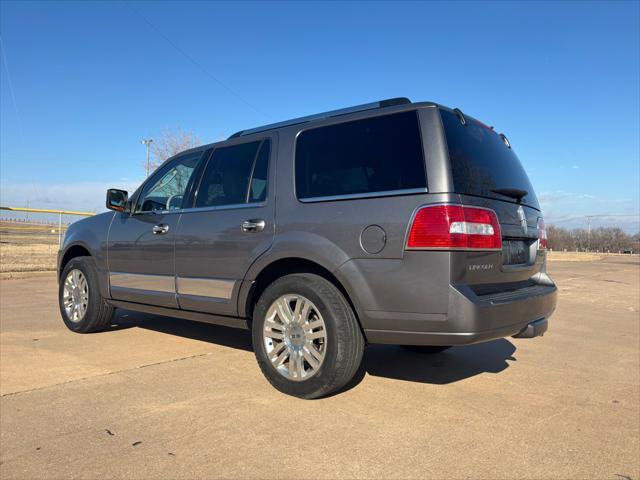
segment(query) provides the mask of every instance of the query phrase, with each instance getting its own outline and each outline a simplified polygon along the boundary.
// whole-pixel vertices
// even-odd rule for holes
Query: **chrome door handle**
[[[155,225],[152,229],[153,234],[156,235],[161,235],[166,234],[169,230],[169,225],[163,224],[158,224],[160,225]]]
[[[252,219],[242,222],[242,232],[258,232],[264,230],[266,224],[264,220],[260,219]]]

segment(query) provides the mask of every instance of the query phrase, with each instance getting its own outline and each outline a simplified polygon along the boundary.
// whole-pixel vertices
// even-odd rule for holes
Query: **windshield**
[[[441,108],[441,114],[448,146],[455,193],[483,196],[506,201],[516,202],[519,196],[525,193],[520,202],[539,209],[539,204],[527,175],[518,158],[512,149],[506,146],[502,139],[495,131],[471,117],[465,116],[466,125],[462,124],[459,117],[453,112]]]

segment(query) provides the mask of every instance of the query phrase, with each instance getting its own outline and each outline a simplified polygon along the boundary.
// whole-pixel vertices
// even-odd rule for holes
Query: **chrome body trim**
[[[526,215],[524,209],[520,204],[517,209],[517,216],[520,223],[523,229],[524,235],[528,235],[528,227]]]
[[[207,278],[200,278],[178,277],[163,275],[141,274],[135,274],[118,272],[110,273],[110,282],[112,287],[135,290],[153,291],[157,292],[206,297],[226,300],[230,300],[236,283],[234,280]]]
[[[188,295],[215,298],[229,300],[232,298],[232,293],[236,282],[233,280],[202,278],[176,277],[177,294],[182,295]]]
[[[153,215],[165,215],[178,214],[182,212],[182,210],[180,209],[173,209],[169,210],[153,210],[149,211],[131,212],[130,215],[132,216]]]
[[[181,209],[163,210],[148,211],[142,212],[132,213],[133,216],[140,215],[159,215],[178,214],[196,212],[216,211],[223,210],[254,208],[262,207],[266,206],[266,201],[262,202],[244,203],[202,207],[190,207]]]
[[[240,209],[253,208],[264,207],[266,204],[266,202],[255,202],[251,203],[246,203],[223,205],[216,206],[196,207],[191,207],[180,210],[181,213],[201,212],[212,211],[227,210]]]
[[[407,195],[428,193],[428,188],[415,188],[413,189],[405,189],[388,191],[370,192],[355,194],[336,195],[330,196],[316,197],[298,198],[299,201],[303,203],[309,203],[344,200],[359,199]]]
[[[128,289],[154,291],[166,293],[175,293],[175,281],[174,276],[161,275],[139,274],[116,272],[110,273],[110,281],[111,287],[123,288]]]

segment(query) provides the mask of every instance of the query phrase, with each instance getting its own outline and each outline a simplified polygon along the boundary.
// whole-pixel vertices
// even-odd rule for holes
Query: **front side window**
[[[248,202],[261,202],[266,200],[268,172],[268,163],[270,151],[270,142],[268,139],[263,142],[257,157],[253,171],[248,197]]]
[[[179,157],[170,162],[161,168],[144,187],[136,206],[136,213],[145,212],[176,210],[182,208],[182,204],[185,193],[190,180],[203,152],[197,152]]]
[[[348,122],[304,131],[298,136],[295,157],[296,191],[298,198],[303,199],[426,188],[426,175],[417,115],[416,111],[410,111]]]
[[[266,198],[269,149],[269,140],[264,140],[218,148],[213,153],[203,174],[196,200],[195,208],[216,206],[233,205],[262,201]]]

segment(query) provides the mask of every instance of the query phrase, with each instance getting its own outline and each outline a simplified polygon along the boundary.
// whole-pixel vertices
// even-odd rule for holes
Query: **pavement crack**
[[[82,377],[62,382],[35,388],[11,392],[0,395],[1,398],[23,394],[38,391],[45,390],[51,388],[78,382],[118,374],[129,372],[150,367],[178,362],[195,358],[207,356],[212,354],[212,352],[205,352],[207,353],[197,354],[147,364],[139,365],[134,367],[111,371],[105,373]]]

